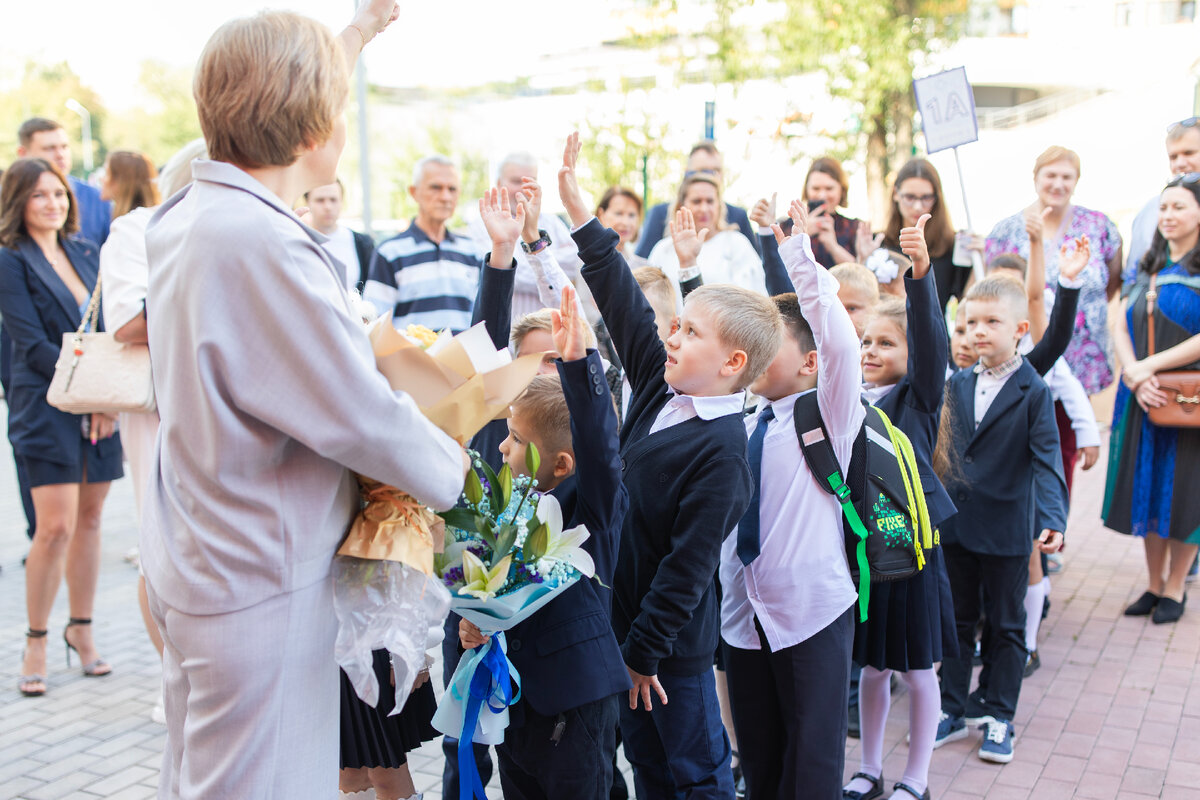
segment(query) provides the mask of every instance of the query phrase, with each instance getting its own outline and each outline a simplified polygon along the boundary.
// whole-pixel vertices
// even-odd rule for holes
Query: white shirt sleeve
[[[1077,449],[1101,445],[1101,439],[1095,416],[1095,412],[1081,383],[1073,374],[1064,359],[1060,358],[1046,375],[1045,380],[1055,400],[1061,402],[1070,420],[1076,439]]]
[[[137,209],[113,221],[108,238],[100,251],[100,269],[102,277],[101,301],[106,330],[114,332],[142,314],[148,289],[148,264],[145,240],[145,231],[152,213],[150,209]]]

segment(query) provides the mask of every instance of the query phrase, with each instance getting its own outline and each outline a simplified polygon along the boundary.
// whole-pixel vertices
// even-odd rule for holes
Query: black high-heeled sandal
[[[46,676],[41,674],[20,675],[18,687],[21,694],[27,697],[43,696],[46,692]],[[48,631],[29,628],[26,633],[26,639],[41,639],[47,636]],[[40,687],[35,687],[34,684],[40,684]]]
[[[97,658],[81,667],[85,677],[102,677],[111,674],[113,668],[101,658]],[[89,618],[70,618],[63,634],[63,638],[66,648],[67,667],[71,667],[70,655],[71,651],[79,652],[77,648],[68,641],[67,632],[71,627],[80,626],[90,626],[93,621]]]

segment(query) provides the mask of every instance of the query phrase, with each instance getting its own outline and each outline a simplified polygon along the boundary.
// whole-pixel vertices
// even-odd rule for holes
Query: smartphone
[[[813,212],[825,205],[825,201],[819,200],[809,200],[808,203],[808,209],[809,213]]]

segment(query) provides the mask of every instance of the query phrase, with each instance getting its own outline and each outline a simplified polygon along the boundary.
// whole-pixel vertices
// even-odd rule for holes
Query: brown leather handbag
[[[1152,423],[1161,427],[1190,428],[1200,427],[1200,370],[1173,370],[1156,373],[1160,388],[1167,396],[1167,403],[1163,406],[1149,409],[1147,415]],[[1146,297],[1148,357],[1155,354],[1155,303],[1157,296],[1156,275],[1151,275]]]

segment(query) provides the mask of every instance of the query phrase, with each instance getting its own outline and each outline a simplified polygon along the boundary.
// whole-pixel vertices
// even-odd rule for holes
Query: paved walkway
[[[1042,632],[1042,669],[1025,683],[1017,720],[1016,759],[1007,766],[990,765],[977,758],[978,736],[951,744],[934,753],[931,778],[932,796],[941,800],[1053,798],[1200,798],[1200,613],[1194,608],[1174,627],[1121,617],[1121,609],[1145,588],[1140,544],[1102,529],[1097,523],[1103,478],[1098,470],[1077,476],[1066,569],[1054,579],[1051,612]],[[129,481],[115,483],[105,513],[103,561],[95,615],[97,643],[116,671],[105,680],[84,679],[76,668],[67,670],[57,644],[68,615],[63,591],[51,619],[49,695],[27,700],[16,692],[24,627],[24,524],[6,441],[0,448],[0,797],[59,800],[70,798],[137,800],[154,796],[165,729],[148,719],[158,688],[158,660],[141,627],[135,599],[136,570],[122,559],[136,539]],[[901,778],[906,754],[907,700],[901,691],[895,700],[887,734],[884,770],[890,781]],[[416,785],[431,800],[440,800],[441,751],[436,741],[409,755]],[[847,747],[847,775],[857,767],[857,741]],[[500,796],[495,782],[488,795]]]

